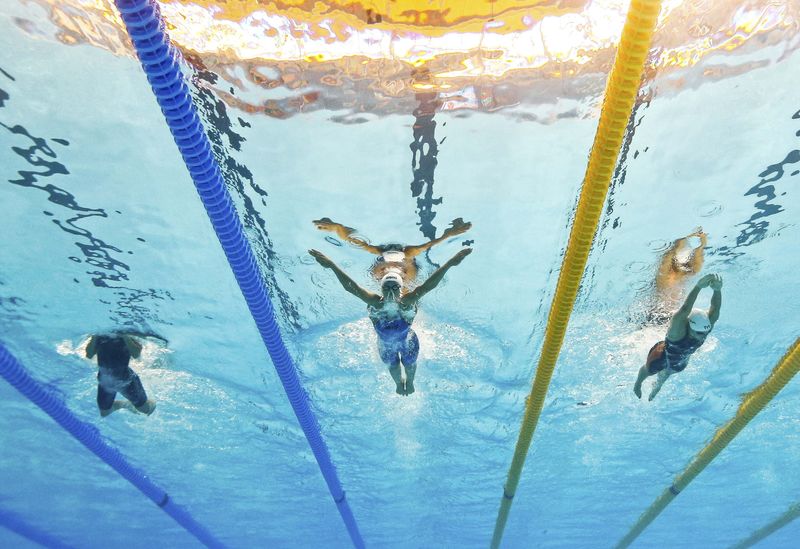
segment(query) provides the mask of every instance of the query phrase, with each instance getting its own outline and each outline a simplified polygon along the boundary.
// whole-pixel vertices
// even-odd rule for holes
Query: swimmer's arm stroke
[[[420,300],[423,296],[435,288],[442,280],[446,272],[452,267],[460,264],[463,259],[472,252],[472,248],[463,248],[449,260],[432,274],[426,281],[403,297],[403,302],[410,305],[414,304]]]
[[[403,250],[406,255],[410,257],[415,257],[421,253],[431,248],[431,247],[448,239],[462,234],[470,229],[472,225],[471,222],[464,222],[462,218],[457,218],[451,222],[451,225],[444,232],[441,236],[421,245],[416,245],[406,246]]]
[[[96,354],[97,350],[96,349],[96,341],[95,336],[91,336],[85,352],[88,359],[92,359]]]
[[[721,295],[722,279],[720,275],[714,275],[714,280],[708,285],[713,289],[713,293],[708,314],[712,327],[716,324],[717,320],[719,319],[722,299]]]
[[[142,346],[140,343],[130,336],[125,335],[123,338],[127,347],[129,352],[133,358],[137,359],[141,356]]]
[[[687,296],[685,302],[677,312],[672,317],[667,335],[667,339],[674,341],[680,341],[686,334],[688,323],[688,318],[699,294],[702,289],[708,287],[717,275],[709,274],[701,278]]]
[[[381,255],[381,248],[370,244],[364,239],[358,236],[352,236],[357,232],[353,228],[334,222],[330,218],[324,217],[312,222],[319,229],[335,233],[340,238],[345,241],[370,253],[377,255]]]
[[[369,305],[374,305],[380,302],[381,297],[361,287],[330,259],[321,252],[313,249],[308,251],[321,266],[332,270],[345,290]]]

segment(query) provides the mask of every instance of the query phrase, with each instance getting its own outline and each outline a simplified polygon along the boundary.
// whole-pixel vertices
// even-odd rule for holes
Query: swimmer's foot
[[[148,399],[144,404],[136,408],[139,412],[148,415],[148,416],[152,414],[156,407],[156,404],[154,400]]]
[[[400,382],[396,384],[396,393],[399,395],[404,396],[406,395],[404,383]]]
[[[406,382],[406,388],[405,395],[407,396],[412,394],[415,392],[415,388],[413,382],[414,381],[408,380]]]
[[[636,383],[633,390],[637,398],[641,399],[642,395],[641,383]]]
[[[108,409],[100,409],[100,416],[105,417],[118,410],[123,409],[127,409],[133,412],[136,411],[129,402],[117,400],[113,402],[111,407]]]

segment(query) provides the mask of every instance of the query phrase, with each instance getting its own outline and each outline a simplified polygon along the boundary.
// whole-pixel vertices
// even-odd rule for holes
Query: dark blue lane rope
[[[183,508],[173,502],[166,492],[151,481],[149,477],[131,465],[123,455],[104,441],[96,427],[79,419],[66,407],[64,403],[42,384],[31,377],[25,369],[0,342],[0,375],[23,395],[37,405],[82,444],[132,484],[184,528],[209,548],[223,548],[223,544],[201,525]]]
[[[73,549],[72,546],[66,544],[49,534],[40,530],[34,526],[28,523],[15,514],[5,509],[0,508],[0,525],[15,533],[20,536],[40,545],[52,549]]]
[[[251,248],[243,233],[242,225],[235,210],[181,72],[179,53],[171,46],[157,3],[152,0],[115,0],[145,72],[213,226],[294,411],[309,443],[331,494],[355,546],[361,548],[364,544],[326,445],[322,437],[317,419],[311,408],[308,396],[300,381],[298,371],[283,341],[265,285]]]

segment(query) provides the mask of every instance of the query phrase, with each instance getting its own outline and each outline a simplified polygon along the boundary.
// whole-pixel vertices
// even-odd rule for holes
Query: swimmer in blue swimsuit
[[[124,334],[92,335],[86,349],[86,356],[91,360],[96,354],[99,368],[97,377],[98,381],[97,403],[102,418],[123,407],[149,415],[155,410],[155,402],[148,397],[137,374],[129,367],[130,358],[139,358],[142,350],[142,345],[130,335]],[[121,393],[129,402],[114,400],[117,392]]]
[[[721,303],[722,278],[715,274],[709,274],[700,279],[696,285],[689,293],[684,303],[671,320],[665,340],[656,343],[650,350],[645,364],[639,371],[634,387],[634,392],[639,399],[642,393],[642,382],[648,377],[654,375],[658,376],[649,396],[649,401],[653,400],[668,377],[685,369],[692,354],[703,344],[719,318]],[[693,308],[700,291],[707,286],[713,289],[710,309],[706,311]]]
[[[413,290],[407,291],[404,287],[404,281],[409,280],[404,274],[412,271],[413,255],[405,256],[402,247],[394,247],[383,252],[374,272],[380,272],[381,295],[373,293],[361,287],[331,260],[321,252],[313,249],[308,251],[322,267],[332,270],[346,291],[357,297],[367,304],[368,313],[378,337],[378,346],[381,359],[389,368],[389,372],[396,384],[396,393],[405,396],[415,393],[414,382],[419,345],[419,341],[411,326],[416,314],[419,300],[441,282],[448,269],[461,263],[464,258],[472,252],[471,248],[462,249],[443,265],[436,270],[428,279]]]

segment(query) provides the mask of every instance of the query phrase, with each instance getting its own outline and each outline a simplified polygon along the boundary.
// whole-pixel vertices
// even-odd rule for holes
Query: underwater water
[[[317,109],[281,119],[230,107],[210,86],[196,85],[192,90],[262,269],[290,352],[295,359],[366,544],[370,547],[485,547],[491,536],[597,120],[602,89],[579,100],[554,95],[550,104],[493,111],[437,110],[426,118],[430,95],[419,93],[406,113]],[[137,60],[88,45],[67,46],[19,23],[43,20],[41,5],[4,0],[0,17],[0,339],[25,367],[229,547],[349,547],[349,539]],[[800,225],[800,57],[794,48],[771,45],[767,57],[708,55],[697,73],[741,62],[740,74],[691,82],[676,91],[675,74],[648,79],[651,96],[637,105],[569,328],[506,528],[504,547],[612,547],[762,380],[800,333]],[[0,393],[0,508],[73,547],[195,547],[197,541],[3,380]],[[793,380],[637,540],[635,547],[728,547],[783,513],[800,495],[800,380]],[[313,226],[323,216],[353,227],[374,243],[421,243],[441,234],[453,218],[468,220],[473,228],[419,256],[420,281],[465,245],[475,249],[422,303],[414,327],[421,345],[415,395],[399,397],[380,358],[365,307],[307,254],[319,248],[365,287],[378,291],[368,272],[374,257]],[[709,234],[704,271],[724,278],[722,315],[709,340],[653,402],[636,399],[631,388],[645,356],[666,328],[645,322],[659,259],[670,243],[700,226]],[[101,421],[96,408],[96,366],[82,357],[89,334],[126,325],[155,330],[169,340],[168,349],[149,342],[133,367],[159,408],[149,417],[120,411]],[[761,543],[763,547],[793,547],[800,538],[800,523],[795,521]],[[0,528],[0,547],[34,546],[8,529]],[[224,88],[210,69],[194,71],[192,80]],[[416,154],[415,124],[426,144]]]

